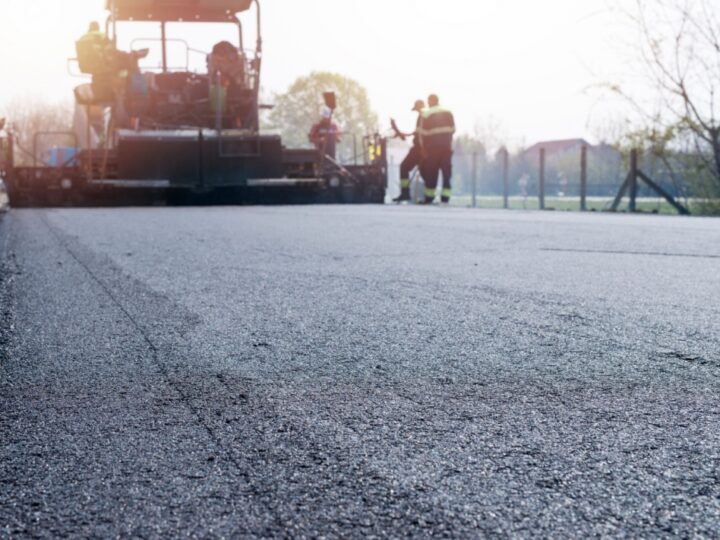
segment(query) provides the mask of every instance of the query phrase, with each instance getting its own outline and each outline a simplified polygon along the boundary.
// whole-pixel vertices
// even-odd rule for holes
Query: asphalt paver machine
[[[298,202],[383,203],[385,194],[387,173],[385,140],[377,135],[362,135],[362,155],[350,164],[343,164],[315,149],[290,149],[283,146],[281,136],[261,133],[259,96],[262,61],[261,6],[259,0],[107,0],[108,17],[104,34],[113,57],[99,61],[78,42],[78,69],[92,80],[78,86],[74,91],[76,107],[74,132],[65,135],[70,147],[51,161],[39,156],[33,147],[33,165],[17,167],[8,153],[1,166],[13,206],[117,202],[141,193],[189,202],[249,202],[253,203]],[[234,41],[220,41],[209,51],[196,50],[182,40],[168,36],[169,24],[232,24]],[[159,28],[160,38],[135,40],[147,48],[123,52],[118,49],[119,30],[132,23],[153,23]],[[185,46],[186,54],[203,54],[203,69],[170,68],[169,47],[179,42]],[[254,50],[246,51],[244,24],[249,17],[257,26]],[[141,68],[141,59],[150,53],[161,60],[153,69]],[[63,134],[37,133],[32,135],[34,147],[47,137]]]

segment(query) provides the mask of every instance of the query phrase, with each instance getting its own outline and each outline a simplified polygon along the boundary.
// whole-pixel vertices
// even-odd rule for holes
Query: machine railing
[[[75,151],[74,155],[70,158],[58,165],[59,168],[65,168],[69,167],[71,163],[77,159],[77,154],[79,147],[77,134],[69,131],[47,131],[43,132],[38,132],[34,134],[33,141],[33,166],[38,167],[38,143],[42,138],[51,137],[68,137],[72,139],[75,145],[72,147]],[[46,166],[50,165],[46,163],[42,164]]]
[[[154,67],[140,65],[141,71],[149,72],[178,71],[190,71],[190,56],[191,52],[202,54],[207,54],[202,51],[191,48],[186,40],[178,38],[165,38],[165,40],[161,38],[146,38],[142,37],[131,40],[130,47],[131,50],[138,50],[137,44],[144,44],[159,43],[161,46],[163,42],[168,43],[178,43],[184,46],[185,51],[184,55],[185,59],[185,65],[183,66],[170,67],[161,65]]]

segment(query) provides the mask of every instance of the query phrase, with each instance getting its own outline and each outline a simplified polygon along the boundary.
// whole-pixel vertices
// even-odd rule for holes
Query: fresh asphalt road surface
[[[3,266],[0,342],[0,536],[281,537],[528,536],[716,536],[720,528],[720,220],[665,217],[504,212],[405,207],[263,207],[257,208],[171,208],[13,211],[0,218],[0,250]]]

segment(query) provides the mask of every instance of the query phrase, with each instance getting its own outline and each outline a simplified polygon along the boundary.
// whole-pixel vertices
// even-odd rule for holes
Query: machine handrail
[[[171,67],[166,70],[169,71],[189,71],[190,57],[190,51],[204,54],[203,52],[195,49],[191,49],[188,43],[185,39],[177,38],[166,38],[164,41],[169,42],[182,43],[185,47],[185,67],[180,66],[178,67]],[[161,38],[140,37],[132,40],[130,44],[130,50],[136,50],[135,46],[138,43],[146,42],[153,43],[157,42],[162,43],[163,39]],[[162,67],[154,68],[143,67],[140,71],[153,71],[157,69],[162,69]]]
[[[67,72],[71,77],[80,79],[84,79],[86,80],[91,78],[91,76],[87,74],[81,73],[77,73],[73,72],[72,67],[73,65],[78,64],[79,66],[79,58],[68,58],[66,64],[67,68]]]
[[[79,148],[79,140],[77,134],[71,131],[41,131],[35,133],[33,139],[33,166],[37,168],[38,154],[37,149],[38,145],[38,141],[41,137],[52,136],[70,136],[74,142],[74,148],[77,152]],[[61,164],[61,168],[66,168],[69,163],[74,160],[69,160],[68,162]],[[43,163],[44,165],[48,165],[47,163]]]

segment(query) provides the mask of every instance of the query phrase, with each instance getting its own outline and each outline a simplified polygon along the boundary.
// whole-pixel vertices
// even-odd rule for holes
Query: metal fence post
[[[587,166],[588,148],[585,144],[581,148],[581,167],[580,190],[580,211],[587,211],[587,172]]]
[[[86,142],[88,161],[86,167],[86,178],[88,182],[92,182],[93,178],[93,149],[92,140],[91,111],[91,107],[88,103],[85,108],[87,126],[86,129]]]
[[[504,149],[503,154],[503,191],[504,209],[509,209],[509,151],[506,149]]]
[[[472,208],[477,208],[477,153],[475,150],[472,155]]]
[[[636,212],[637,205],[636,204],[637,200],[638,186],[638,152],[636,148],[631,151],[630,193],[629,212]]]
[[[540,160],[539,183],[539,206],[540,210],[545,210],[545,163],[546,153],[544,148],[540,148],[539,155],[540,153]]]

